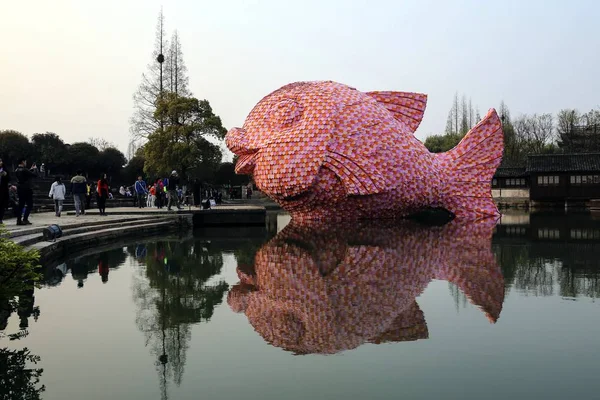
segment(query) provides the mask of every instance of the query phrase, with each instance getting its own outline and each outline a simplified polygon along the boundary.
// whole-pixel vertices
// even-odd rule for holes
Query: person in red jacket
[[[108,184],[107,175],[103,174],[101,179],[97,183],[97,190],[98,202],[97,200],[100,215],[106,215],[105,209],[106,207],[106,201],[108,197],[109,186]]]

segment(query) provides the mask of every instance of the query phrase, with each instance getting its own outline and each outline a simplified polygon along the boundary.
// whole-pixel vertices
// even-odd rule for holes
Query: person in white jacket
[[[61,178],[57,176],[50,189],[49,196],[54,199],[55,207],[55,212],[57,217],[60,217],[63,207],[63,202],[65,199],[66,189],[65,185],[61,182]]]

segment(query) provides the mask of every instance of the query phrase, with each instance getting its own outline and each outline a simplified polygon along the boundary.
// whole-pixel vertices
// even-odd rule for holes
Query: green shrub
[[[12,302],[13,298],[23,291],[36,284],[42,277],[39,271],[39,252],[34,250],[27,250],[18,244],[14,243],[6,236],[4,231],[0,229],[0,300],[7,300]]]

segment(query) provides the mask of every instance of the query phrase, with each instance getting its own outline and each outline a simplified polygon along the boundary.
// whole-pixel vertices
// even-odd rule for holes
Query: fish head
[[[226,143],[229,149],[239,157],[235,169],[237,174],[251,174],[258,188],[272,198],[281,203],[295,199],[309,191],[326,157],[327,147],[335,127],[335,119],[340,105],[335,93],[346,86],[332,82],[299,82],[287,85],[266,96],[252,110],[241,128],[233,128],[226,134]]]

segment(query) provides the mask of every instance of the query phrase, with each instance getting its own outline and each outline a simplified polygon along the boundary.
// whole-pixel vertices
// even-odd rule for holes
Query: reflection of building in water
[[[561,296],[572,297],[584,296],[594,298],[600,297],[600,220],[593,218],[588,214],[567,213],[568,214],[553,213],[531,213],[529,225],[499,225],[493,239],[493,247],[504,274],[507,285],[531,294],[547,296],[557,294]]]
[[[223,280],[210,285],[205,283],[221,271],[223,264],[222,254],[208,243],[190,241],[178,242],[162,242],[147,244],[144,257],[140,257],[140,252],[132,247],[128,249],[132,256],[139,256],[138,261],[145,265],[134,279],[133,294],[137,308],[136,323],[145,336],[147,344],[156,358],[156,366],[159,374],[162,398],[167,399],[169,381],[173,381],[176,385],[180,386],[183,376],[187,350],[191,336],[191,325],[210,320],[216,307],[221,303],[228,286]]]
[[[236,312],[244,312],[255,330],[269,343],[297,354],[320,353],[330,354],[357,347],[366,342],[375,343],[423,339],[428,337],[426,322],[416,300],[432,279],[442,279],[453,283],[494,322],[499,317],[504,297],[504,284],[502,276],[491,252],[491,239],[495,220],[464,226],[454,222],[443,227],[423,227],[411,222],[395,222],[389,225],[376,225],[372,222],[343,226],[309,226],[293,222],[257,252],[254,265],[238,269],[240,283],[232,288],[228,297],[229,304]]]

